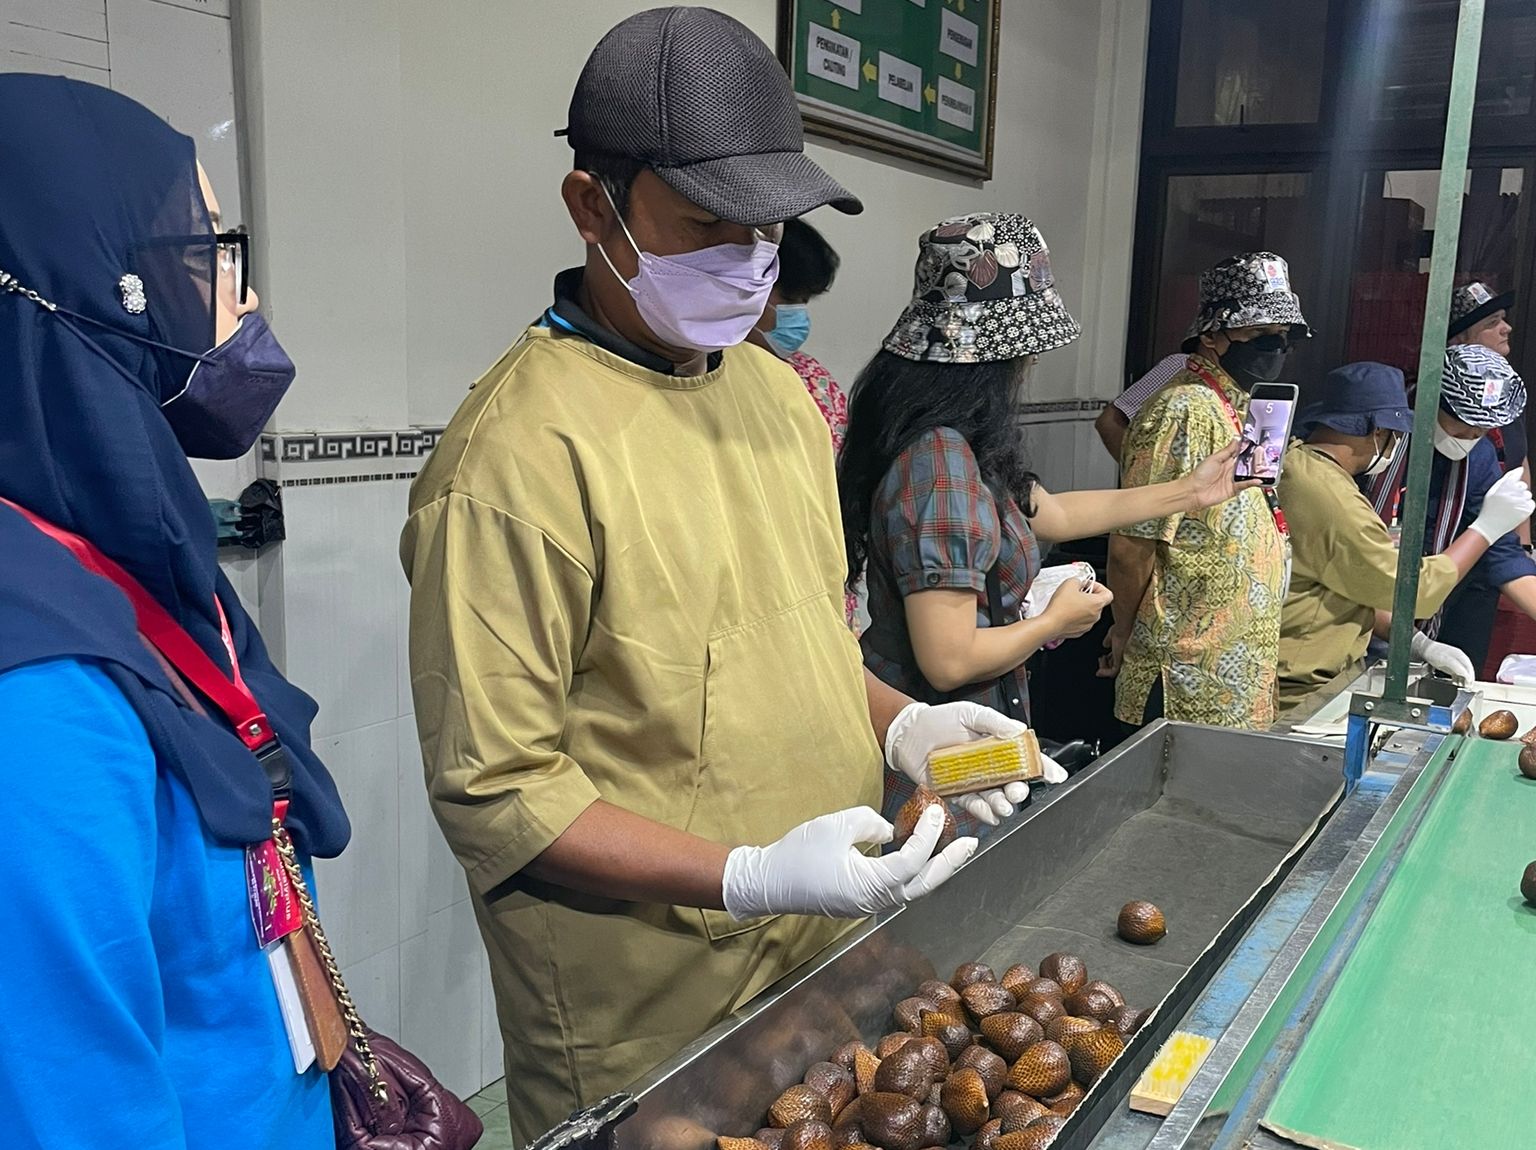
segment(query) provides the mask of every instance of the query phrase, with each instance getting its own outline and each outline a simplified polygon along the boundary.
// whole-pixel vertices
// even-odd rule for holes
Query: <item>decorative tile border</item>
[[[261,436],[259,462],[285,468],[294,465],[319,465],[396,460],[423,461],[438,444],[446,428],[435,426],[398,430],[282,433]],[[1070,399],[1020,404],[1017,414],[1026,422],[1068,422],[1095,416],[1110,402],[1102,399]],[[416,472],[296,477],[284,472],[273,474],[285,486],[293,486],[415,478]],[[1059,417],[1053,420],[1041,420],[1042,415]]]
[[[1066,400],[1025,403],[1019,406],[1018,413],[1022,415],[1078,414],[1084,413],[1096,415],[1112,401],[1100,399],[1071,399]]]
[[[341,432],[294,433],[262,435],[259,457],[263,463],[302,464],[378,459],[424,459],[439,442],[445,429],[441,427],[423,427],[400,430]]]
[[[375,474],[336,476],[323,476],[281,480],[278,485],[283,489],[291,488],[324,485],[403,480],[407,481],[416,479],[418,472],[393,472]]]

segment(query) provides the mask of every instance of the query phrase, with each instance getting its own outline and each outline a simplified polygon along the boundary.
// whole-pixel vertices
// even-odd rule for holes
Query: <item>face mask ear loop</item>
[[[78,317],[59,308],[56,312],[61,323],[74,334],[84,344],[134,386],[142,389],[143,385],[141,381],[92,338],[78,327],[73,319]]]
[[[643,261],[644,255],[638,247],[619,212],[611,194],[605,184],[599,179],[599,185],[602,189],[626,238],[635,252],[638,260]],[[605,250],[604,245],[600,242],[596,246],[603,259],[616,279],[634,296],[635,290],[629,282],[620,274]]]
[[[72,311],[59,306],[55,312],[62,317],[68,317],[106,330],[122,338],[167,352],[197,362],[209,362],[209,354],[190,352],[112,325]],[[88,338],[75,327],[70,325],[82,339]],[[102,355],[106,353],[98,348]]]
[[[190,352],[115,326],[48,301],[35,292],[25,288],[12,276],[0,271],[0,291],[17,294],[35,303],[49,313],[57,315],[66,326],[93,350],[111,363],[131,379],[132,375],[80,329],[72,320],[98,327],[120,337],[195,361],[207,362],[207,354]]]
[[[159,406],[163,409],[187,393],[199,367],[206,362],[211,362],[212,352],[208,355],[199,357],[182,388],[176,394],[162,402]],[[232,342],[238,335],[244,324],[245,316],[239,316],[234,331],[213,350],[217,351]]]
[[[1389,452],[1389,447],[1395,447],[1393,437],[1389,435],[1387,446],[1378,446],[1375,455],[1364,474],[1371,475],[1376,474],[1380,470],[1384,470],[1386,466],[1390,466],[1392,456]]]

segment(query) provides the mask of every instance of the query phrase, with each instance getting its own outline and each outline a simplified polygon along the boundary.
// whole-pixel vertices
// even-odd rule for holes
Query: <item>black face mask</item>
[[[1282,334],[1270,334],[1256,337],[1246,342],[1232,342],[1227,351],[1218,358],[1224,370],[1246,391],[1261,382],[1274,382],[1280,378],[1290,349],[1288,337]]]

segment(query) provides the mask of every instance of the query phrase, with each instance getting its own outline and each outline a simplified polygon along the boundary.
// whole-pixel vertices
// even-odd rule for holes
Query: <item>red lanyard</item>
[[[1217,380],[1197,358],[1191,357],[1187,364],[1188,369],[1205,383],[1221,402],[1238,435],[1241,436],[1243,429],[1242,422],[1229,398]],[[1261,490],[1282,539],[1288,539],[1289,531],[1287,522],[1272,485],[1262,485]]]
[[[220,621],[222,640],[231,662],[232,675],[227,677],[189,634],[132,575],[85,538],[57,526],[1,496],[0,504],[11,508],[44,534],[67,549],[86,570],[113,583],[124,593],[133,607],[139,632],[182,676],[192,683],[228,720],[239,738],[259,759],[273,781],[279,820],[286,814],[288,794],[287,762],[274,728],[241,676],[228,623],[222,605],[214,598]]]

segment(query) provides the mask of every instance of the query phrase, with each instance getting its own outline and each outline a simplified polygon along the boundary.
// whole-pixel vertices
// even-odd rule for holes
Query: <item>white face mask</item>
[[[1378,451],[1377,458],[1364,473],[1365,476],[1374,478],[1384,473],[1391,467],[1400,448],[1400,440],[1392,436],[1390,449],[1382,449]]]
[[[1452,435],[1437,421],[1434,427],[1434,444],[1436,451],[1446,458],[1457,461],[1466,459],[1481,439],[1462,439]]]

